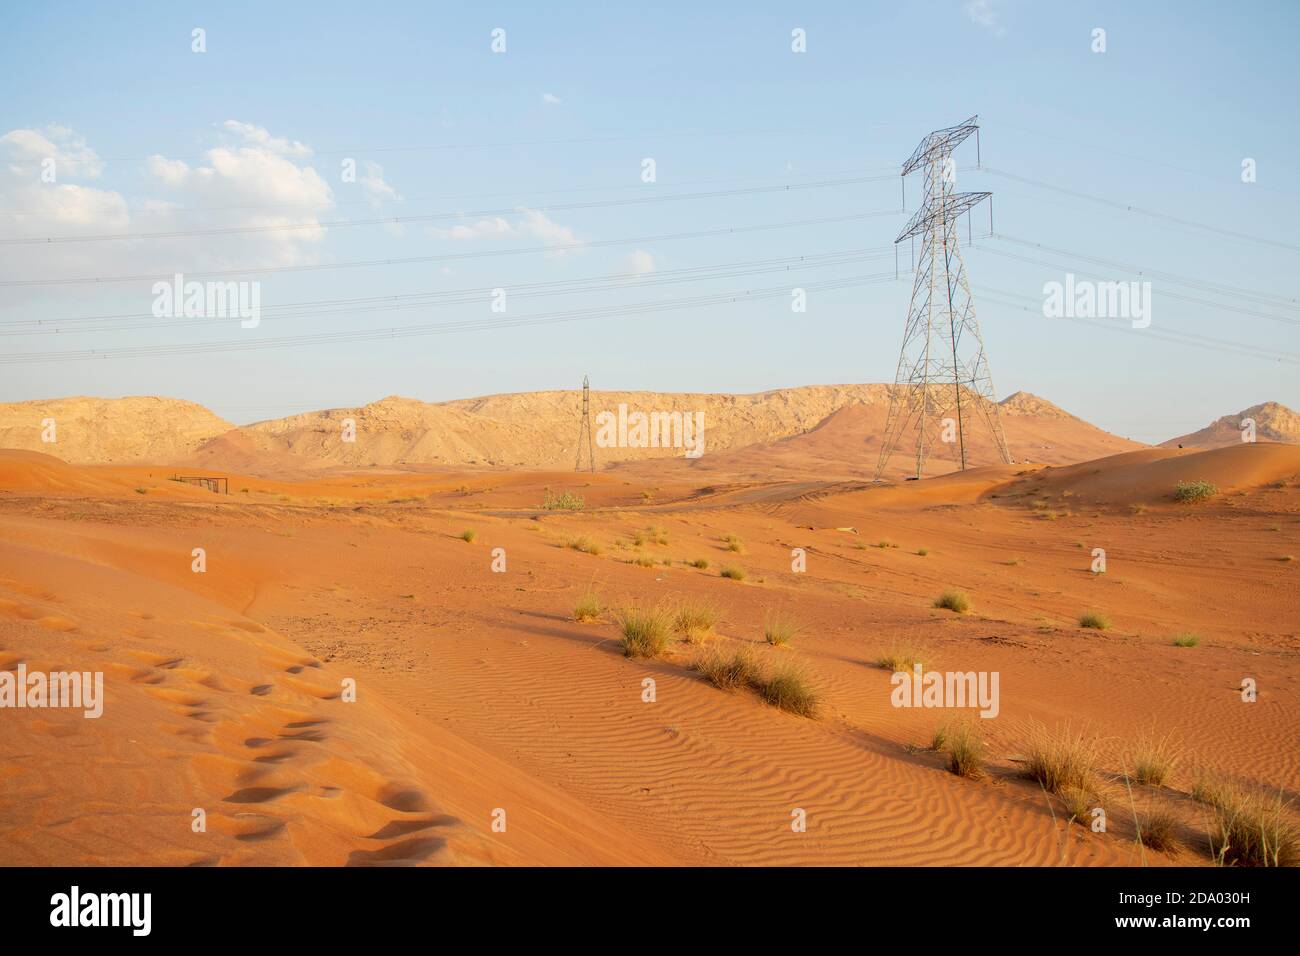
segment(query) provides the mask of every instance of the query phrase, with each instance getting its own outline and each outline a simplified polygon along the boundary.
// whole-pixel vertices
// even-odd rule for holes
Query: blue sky
[[[426,400],[576,386],[586,372],[596,388],[745,392],[802,384],[892,381],[911,287],[906,274],[893,282],[892,241],[920,198],[919,176],[910,176],[902,212],[897,170],[926,132],[980,114],[980,171],[972,139],[959,150],[958,189],[992,190],[995,240],[981,206],[966,259],[999,397],[1024,388],[1118,434],[1158,441],[1267,399],[1300,408],[1300,310],[1294,297],[1300,241],[1300,129],[1293,41],[1300,27],[1298,4],[933,2],[898,4],[488,4],[457,12],[416,3],[39,4],[10,8],[0,40],[0,240],[170,233],[170,238],[7,244],[0,258],[0,342],[11,363],[0,365],[0,402],[66,395],[162,394],[198,401],[237,423],[398,394]],[[153,281],[67,282],[183,272],[259,281],[265,318],[255,330],[218,317],[149,322]],[[1072,272],[1123,281],[1152,273],[1152,329],[1081,324],[1042,316],[1042,285]],[[191,343],[238,343],[394,326],[491,321],[490,288],[505,288],[509,319],[579,310],[580,321],[256,350],[158,354],[158,348]],[[469,290],[421,308],[358,311],[337,300]],[[613,310],[725,293],[742,300],[618,316]],[[443,219],[277,231],[266,227],[439,214]],[[47,361],[48,353],[141,348],[136,356]],[[777,260],[858,251],[816,267],[779,273]],[[808,311],[792,313],[789,296],[756,292],[808,286]],[[574,281],[564,294],[528,295],[529,284]],[[869,283],[818,290],[817,283],[888,274]],[[335,303],[271,319],[277,305]],[[56,157],[57,182],[39,180],[45,156]],[[791,29],[806,30],[807,53],[791,52]],[[352,262],[414,257],[421,262],[361,267]],[[491,30],[506,30],[506,52],[491,52]],[[1240,181],[1246,157],[1257,161],[1257,182]],[[657,182],[641,182],[644,158],[655,159]],[[206,31],[206,53],[191,51],[193,29]],[[1092,52],[1096,27],[1106,30],[1106,52]],[[344,161],[356,160],[357,182],[342,179]]]

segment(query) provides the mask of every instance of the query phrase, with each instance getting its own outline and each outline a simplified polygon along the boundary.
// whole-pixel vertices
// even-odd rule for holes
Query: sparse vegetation
[[[1200,641],[1199,636],[1190,632],[1186,632],[1176,636],[1173,640],[1173,645],[1177,647],[1186,648],[1196,647]]]
[[[985,745],[982,732],[973,720],[962,720],[949,726],[945,734],[944,749],[949,757],[949,770],[959,776],[976,779],[983,775],[985,758]]]
[[[752,650],[747,644],[729,654],[716,647],[707,650],[696,658],[694,666],[708,682],[725,691],[732,691],[761,684],[761,672],[759,664]]]
[[[1173,732],[1157,737],[1152,733],[1144,735],[1137,740],[1131,749],[1130,756],[1133,766],[1133,779],[1139,784],[1153,786],[1163,786],[1172,775],[1182,757],[1182,750],[1176,744]]]
[[[566,540],[566,547],[580,552],[597,556],[603,553],[604,548],[599,542],[589,536],[584,535]]]
[[[598,594],[593,590],[589,590],[578,599],[574,608],[573,615],[574,620],[581,623],[590,623],[598,620],[604,611],[604,603]]]
[[[674,628],[688,644],[703,643],[711,635],[720,618],[720,611],[714,604],[698,601],[684,601],[675,608]]]
[[[657,526],[653,526],[647,530],[648,537],[654,544],[661,545],[666,545],[670,542],[667,532],[662,528]]]
[[[1025,745],[1025,772],[1051,794],[1060,794],[1067,788],[1075,788],[1088,792],[1094,791],[1093,779],[1097,756],[1098,742],[1095,736],[1084,730],[1072,731],[1067,724],[1051,732],[1042,724],[1031,725]]]
[[[1224,865],[1272,867],[1300,865],[1300,832],[1288,816],[1289,806],[1282,801],[1281,791],[1275,799],[1262,793],[1248,792],[1236,787],[1228,786],[1218,788],[1212,808],[1214,816],[1210,834],[1211,851],[1217,863]]]
[[[1103,614],[1099,612],[1086,612],[1079,617],[1079,626],[1086,629],[1107,630],[1110,625],[1108,618]]]
[[[1070,786],[1064,786],[1058,791],[1057,796],[1062,802],[1069,821],[1075,821],[1086,825],[1090,820],[1093,808],[1099,804],[1096,794],[1087,788]]]
[[[910,646],[895,644],[888,650],[879,655],[876,659],[877,666],[892,672],[913,670],[916,664],[920,664],[924,667],[924,654],[919,650]]]
[[[709,567],[709,561],[706,559],[700,558],[689,562],[689,565],[698,569],[704,570]]]
[[[763,628],[765,641],[771,645],[781,647],[788,646],[802,629],[794,620],[780,611],[769,612],[765,615]]]
[[[1178,837],[1179,821],[1176,815],[1167,809],[1157,808],[1142,815],[1137,821],[1138,841],[1144,846],[1157,851],[1170,852],[1177,850],[1181,844]]]
[[[922,547],[917,550],[916,553],[919,556],[925,557],[931,552],[926,548]]]
[[[136,487],[134,490],[136,494],[144,495],[148,493],[148,489],[144,487]]]
[[[760,694],[766,702],[788,712],[809,718],[816,718],[820,707],[820,697],[812,687],[803,671],[795,665],[787,663],[777,667],[773,674],[762,683]]]
[[[965,592],[954,589],[950,589],[943,592],[933,603],[934,608],[947,609],[959,613],[966,613],[970,607],[970,599]]]
[[[564,510],[575,511],[582,510],[585,506],[585,500],[582,496],[566,491],[558,495],[553,494],[549,488],[545,490],[544,500],[541,507],[546,510]]]
[[[474,529],[465,529],[460,536],[461,539],[468,543],[472,543],[476,540],[478,532]]]
[[[659,564],[654,557],[647,555],[641,555],[633,559],[631,563],[633,563],[642,567],[651,568],[655,567]]]
[[[1181,481],[1177,483],[1174,494],[1174,500],[1183,503],[1189,503],[1204,500],[1217,495],[1219,490],[1216,485],[1204,479],[1193,481]]]
[[[667,647],[672,636],[673,612],[661,604],[650,608],[625,607],[616,612],[616,619],[621,632],[621,644],[626,657],[657,658]]]
[[[722,577],[738,581],[744,581],[747,575],[744,569],[735,565],[730,565],[721,569],[720,574]]]
[[[935,752],[943,752],[947,741],[949,724],[945,722],[937,725],[934,729],[928,749]]]
[[[898,548],[897,544],[888,539],[882,539],[877,543],[877,547],[881,549],[885,549]]]
[[[726,551],[738,553],[744,553],[745,549],[742,539],[736,535],[732,534],[727,534],[723,539]]]

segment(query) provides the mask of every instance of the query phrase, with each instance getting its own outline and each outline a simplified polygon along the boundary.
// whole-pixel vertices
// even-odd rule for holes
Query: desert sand
[[[405,418],[381,441],[317,455],[338,411],[235,429],[196,405],[149,441],[82,435],[57,458],[6,417],[0,462],[0,669],[103,671],[107,695],[102,718],[57,709],[8,711],[1,745],[0,864],[521,864],[1208,865],[1205,810],[1190,794],[1201,771],[1295,800],[1300,782],[1300,446],[1262,440],[1208,449],[1149,448],[1105,433],[1030,395],[1006,400],[1003,419],[1016,460],[913,482],[870,483],[883,407],[869,385],[714,401],[718,435],[702,459],[599,456],[597,474],[572,472],[574,392],[413,407],[396,398],[365,407],[361,431],[386,414]],[[951,712],[893,706],[884,652],[916,648],[935,669],[1000,673],[1000,714],[980,723],[989,756],[981,779],[958,777],[928,742]],[[1032,722],[1085,728],[1099,737],[1107,832],[1065,822],[1063,804],[1025,776],[1025,737]],[[611,609],[697,599],[720,608],[714,636],[700,648],[677,640],[656,659],[624,657],[613,610],[579,624],[573,607],[590,590]],[[705,649],[751,647],[764,667],[796,662],[823,698],[817,720],[786,713],[750,693],[718,690],[691,667]],[[1133,743],[1151,730],[1174,734],[1184,755],[1165,787],[1123,785]],[[1134,821],[1156,808],[1177,815],[1181,847],[1159,852],[1136,844]],[[764,642],[764,617],[779,610],[802,627],[788,648]],[[177,473],[227,476],[228,496],[168,479]],[[1176,483],[1203,479],[1218,487],[1206,501],[1175,502]],[[935,597],[953,587],[970,595],[966,614],[934,607]],[[582,511],[541,509],[547,493],[582,496]],[[1104,631],[1078,625],[1089,610],[1110,620]],[[1242,702],[1242,678],[1257,682],[1258,700]],[[1106,573],[1093,573],[1094,548],[1106,550]],[[206,571],[192,571],[194,548],[204,548]],[[792,571],[792,550],[803,549],[807,570]],[[207,832],[193,832],[194,810],[205,811]]]

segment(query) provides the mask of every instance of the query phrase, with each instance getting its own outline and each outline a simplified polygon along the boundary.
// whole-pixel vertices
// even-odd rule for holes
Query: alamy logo
[[[87,719],[98,719],[103,713],[103,672],[28,672],[25,663],[19,663],[16,672],[8,671],[0,672],[0,709],[9,708],[80,708]]]
[[[891,675],[891,704],[895,707],[954,708],[980,707],[980,718],[995,718],[1000,711],[999,698],[1000,672],[923,672],[922,664],[916,663],[912,672],[901,670]]]
[[[604,448],[683,448],[687,458],[700,458],[704,451],[704,412],[628,412],[627,403],[619,403],[618,412],[602,411],[595,416],[597,431],[595,438],[597,446]]]
[[[69,893],[56,893],[51,898],[50,925],[56,927],[131,927],[135,937],[148,936],[151,931],[151,893],[81,893],[79,887],[74,884]]]
[[[1130,320],[1134,329],[1143,329],[1151,325],[1151,285],[1150,281],[1114,282],[1098,282],[1079,280],[1071,273],[1066,273],[1065,282],[1049,281],[1043,285],[1043,315],[1048,318],[1117,318]]]
[[[161,281],[155,283],[151,290],[154,296],[152,314],[158,318],[238,318],[242,328],[256,328],[260,323],[260,281],[225,282],[213,281],[201,282],[192,280],[187,282],[182,274],[177,273],[171,282]]]

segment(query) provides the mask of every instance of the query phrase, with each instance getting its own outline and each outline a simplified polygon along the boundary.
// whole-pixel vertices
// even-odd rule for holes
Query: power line
[[[798,227],[853,222],[884,216],[901,215],[903,209],[888,209],[864,213],[743,226],[735,226],[693,231],[616,239],[584,241],[528,247],[396,258],[200,271],[173,270],[168,273],[151,273],[131,275],[7,280],[0,281],[0,287],[45,287],[70,285],[171,280],[178,272],[190,279],[223,278],[241,276],[320,271],[340,269],[455,261],[534,253],[547,253],[687,239],[704,238]]]
[[[495,198],[504,196],[533,195],[549,195],[636,190],[645,191],[645,184],[638,182],[630,184],[625,180],[617,184],[507,190],[470,193],[443,193],[418,196],[376,197],[357,199],[331,200],[330,206],[377,206],[426,202],[446,202]],[[216,212],[297,208],[311,208],[319,204],[314,201],[297,200],[292,201],[190,206],[168,206],[161,208],[137,208],[131,211],[135,216],[168,215],[180,212]],[[661,187],[686,187],[745,181],[783,179],[790,174],[779,173],[715,176],[661,183]],[[856,174],[897,172],[895,166],[823,170],[822,178],[850,176]],[[30,216],[25,210],[0,207],[0,216]]]
[[[1165,272],[1058,248],[995,232],[991,237],[997,240],[1038,249],[1049,253],[1122,269],[1132,273],[1158,278],[1221,295],[1228,295],[1259,300],[1264,303],[1286,308],[1300,308],[1300,299],[1269,293],[1258,292],[1234,286],[1207,282],[1173,273]]]
[[[662,194],[606,200],[595,200],[528,207],[512,207],[456,212],[445,212],[416,215],[236,226],[189,230],[61,236],[0,238],[0,246],[83,243],[106,241],[175,239],[279,232],[382,225],[400,225],[475,218],[497,217],[529,212],[551,213],[718,198],[836,187],[894,180],[897,175],[867,177],[855,177],[689,193]]]
[[[1219,339],[1187,332],[1154,328],[1140,329],[1142,337],[1153,337],[1185,346],[1218,352],[1226,350],[1242,356],[1300,365],[1300,356],[1292,353],[1278,353],[1240,342]],[[1042,305],[1031,297],[1003,290],[989,289],[982,291],[982,300],[1018,310],[1034,313],[1035,309],[1020,304],[1020,302],[1035,302],[1040,315]],[[1102,320],[1067,316],[1060,316],[1065,320],[1118,332],[1132,334],[1134,330]]]
[[[512,298],[581,294],[619,289],[634,289],[752,275],[800,271],[890,258],[893,247],[879,247],[779,258],[753,260],[710,266],[691,267],[648,274],[625,273],[576,279],[555,280],[506,286]],[[491,286],[376,296],[315,300],[263,307],[260,320],[318,318],[324,316],[478,303],[482,303],[494,290]],[[119,320],[146,320],[156,318],[152,313],[128,313],[112,315],[84,316],[61,319],[28,319],[0,321],[0,336],[19,336],[43,334],[83,334],[180,327],[175,320],[142,324],[98,326],[98,323]],[[90,328],[68,328],[76,325],[94,325]]]
[[[1269,320],[1283,324],[1300,326],[1300,320],[1280,316],[1228,304],[1180,294],[1166,289],[1162,289],[1161,296],[1217,309]],[[982,251],[1006,258],[1050,268],[1060,268],[1060,266],[1047,262],[1007,251],[984,247]],[[1109,278],[1098,273],[1084,270],[1077,270],[1078,274],[1103,281],[1110,281]]]
[[[1058,133],[1048,132],[996,119],[983,119],[984,124],[989,124],[1067,143],[1152,165],[1200,176],[1225,184],[1230,181],[1221,173],[1181,165],[1099,145],[1089,141],[1062,136]],[[1251,188],[1273,191],[1293,196],[1300,195],[1294,191],[1282,189],[1253,182]]]
[[[983,170],[993,175],[1113,208],[1145,216],[1179,226],[1207,231],[1229,237],[1299,252],[1300,246],[1269,238],[1256,236],[1182,218],[1066,188],[984,166]]]
[[[105,350],[89,349],[0,355],[0,364],[13,365],[115,358],[131,358],[255,351],[280,348],[414,337],[461,332],[540,326],[597,318],[616,318],[757,300],[790,295],[790,287],[782,286],[713,294],[641,304],[562,311],[526,316],[359,330],[345,330],[279,338],[148,346],[131,346]],[[892,272],[854,276],[807,284],[807,291],[827,291],[897,280]]]
[[[527,146],[574,145],[656,139],[782,134],[817,132],[803,128],[791,128],[745,129],[732,129],[653,132],[584,137],[474,143],[426,144],[391,146],[357,146],[324,150],[307,147],[304,156],[354,156],[363,157],[367,155],[408,152],[505,149]],[[143,156],[98,157],[100,162],[143,162],[153,159],[153,155]],[[210,150],[202,153],[178,154],[164,158],[177,159],[206,159]],[[871,123],[865,125],[878,127],[896,125],[892,123]],[[214,149],[248,148],[243,146],[218,146]]]

